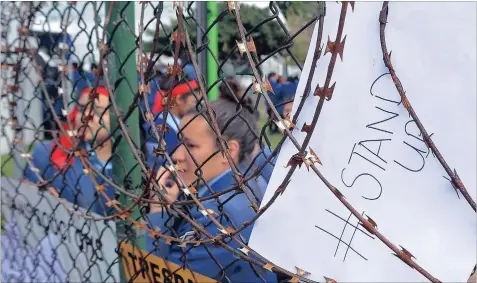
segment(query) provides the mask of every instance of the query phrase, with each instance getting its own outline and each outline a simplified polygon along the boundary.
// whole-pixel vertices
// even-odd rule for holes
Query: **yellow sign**
[[[130,282],[149,282],[158,283],[156,282],[172,283],[217,282],[217,281],[207,277],[191,271],[171,262],[166,261],[163,259],[131,245],[123,242],[121,243],[123,263],[125,269],[126,279]]]

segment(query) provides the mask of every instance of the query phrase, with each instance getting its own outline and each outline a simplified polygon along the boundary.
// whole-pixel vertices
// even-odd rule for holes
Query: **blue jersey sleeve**
[[[53,169],[50,163],[51,147],[51,142],[41,142],[36,144],[31,154],[32,158],[31,162],[34,168],[32,168],[27,164],[24,170],[24,176],[25,180],[35,184],[39,182],[37,174],[44,178],[48,176],[51,170]],[[35,173],[34,171],[37,171],[34,169],[39,170]]]
[[[37,174],[41,176],[45,181],[50,183],[58,192],[60,197],[66,200],[72,204],[77,205],[90,211],[102,215],[106,215],[112,212],[115,208],[107,206],[108,199],[102,194],[97,192],[95,185],[90,177],[84,173],[82,163],[76,157],[73,164],[65,172],[60,172],[54,168],[50,161],[51,149],[51,142],[41,142],[36,145],[32,153],[32,159],[33,169],[28,165],[25,167],[24,174],[26,180],[37,185],[39,181]],[[115,200],[114,189],[99,176],[94,176],[99,185],[104,185],[104,191],[110,200]],[[102,172],[107,177],[112,177],[112,169],[107,169]]]
[[[255,274],[249,263],[237,259],[234,253],[240,253],[239,249],[243,246],[233,240],[225,239],[227,246],[233,249],[233,253],[221,246],[212,244],[205,244],[192,248],[188,246],[183,250],[177,243],[170,245],[165,244],[165,240],[161,239],[154,240],[148,236],[147,245],[148,251],[154,251],[159,256],[180,265],[187,263],[187,267],[199,273],[214,279],[221,279],[224,271],[232,282],[255,282],[259,279]],[[213,223],[209,217],[213,217],[216,221],[222,225],[224,229],[231,228],[239,228],[244,222],[249,221],[254,217],[255,213],[250,207],[250,203],[244,194],[234,195],[234,191],[219,197],[220,206],[216,199],[201,202],[206,210],[200,210],[195,206],[191,208],[188,213],[190,218],[206,230],[208,234],[215,236],[223,233],[215,223]],[[154,225],[150,228],[159,228],[161,233],[176,237],[186,237],[194,234],[195,229],[187,220],[172,216],[169,216],[165,213],[155,213],[149,216],[152,224]],[[233,237],[237,239],[242,239],[247,243],[252,230],[252,225]],[[275,274],[268,272],[262,275],[268,282],[275,282],[276,278]],[[206,239],[206,236],[201,233],[200,238]],[[187,251],[187,256],[184,258],[184,250]]]

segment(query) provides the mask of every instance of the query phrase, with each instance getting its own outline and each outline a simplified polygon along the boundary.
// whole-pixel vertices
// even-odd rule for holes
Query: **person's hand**
[[[475,273],[470,277],[469,278],[467,282],[470,283],[476,283],[476,274]]]
[[[172,173],[165,168],[166,167],[161,167],[156,175],[158,179],[159,178],[158,182],[160,186],[166,189],[166,197],[167,201],[171,203],[177,200],[179,196],[180,192],[179,188],[177,184],[172,177]],[[151,204],[150,209],[151,207],[151,212],[158,212],[162,211],[163,206],[159,204]],[[154,191],[151,199],[158,201],[158,196]]]
[[[476,277],[475,266],[474,269],[472,273],[467,282],[470,283],[476,283]]]

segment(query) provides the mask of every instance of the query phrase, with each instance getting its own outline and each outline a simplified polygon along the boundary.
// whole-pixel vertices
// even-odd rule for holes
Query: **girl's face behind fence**
[[[173,154],[173,160],[181,165],[184,171],[179,173],[188,186],[197,180],[200,175],[200,171],[196,173],[197,168],[200,167],[202,172],[202,177],[204,181],[209,182],[226,170],[230,168],[228,161],[220,152],[217,152],[216,137],[214,133],[209,125],[202,116],[195,117],[191,115],[187,115],[182,119],[180,127],[184,136],[183,143]],[[233,158],[236,159],[238,155],[237,143],[233,141],[229,143],[229,150]],[[194,161],[191,155],[193,156],[198,165]]]
[[[79,110],[75,118],[75,123],[77,131],[80,135],[84,130],[84,141],[102,141],[108,136],[110,127],[110,121],[109,110],[106,110],[109,104],[109,97],[104,95],[99,95],[97,99],[95,99],[94,104],[89,98],[88,94],[85,94],[80,97],[78,104]],[[86,117],[91,114],[93,118],[87,122]]]
[[[183,117],[188,109],[192,107],[195,107],[197,103],[197,99],[195,98],[193,94],[187,94],[179,97],[179,99],[177,99],[176,108],[177,106],[178,110],[179,117]]]

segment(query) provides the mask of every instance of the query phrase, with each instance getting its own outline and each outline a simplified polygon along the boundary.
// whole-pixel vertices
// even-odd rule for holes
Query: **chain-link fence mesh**
[[[437,280],[414,261],[405,249],[400,250],[376,230],[376,222],[358,213],[337,188],[330,184],[315,166],[320,161],[308,144],[325,100],[331,99],[334,87],[331,82],[335,61],[344,54],[343,24],[354,3],[343,2],[335,41],[321,44],[326,5],[322,2],[267,2],[256,3],[216,2],[2,2],[2,153],[2,279],[7,281],[132,282],[289,282],[308,281],[304,269],[286,270],[272,263],[247,245],[253,225],[284,191],[297,167],[304,165],[316,173],[329,189],[360,221],[361,225],[395,252],[397,257],[432,281]],[[266,205],[261,204],[278,152],[287,137],[299,152],[288,161],[289,171]],[[318,37],[305,90],[292,117],[290,112],[312,31],[311,26],[318,21]],[[298,143],[291,133],[309,93],[320,97],[312,123],[296,130],[306,133],[304,143]],[[332,54],[324,84],[312,91],[311,83],[318,59],[328,53]],[[460,179],[450,173],[453,184],[473,204]],[[383,28],[387,17],[385,4],[380,19]],[[277,83],[288,85],[278,91]],[[403,103],[410,108],[404,94]],[[430,135],[423,137],[430,144]]]
[[[289,130],[281,124],[290,126],[289,111],[311,32],[310,27],[324,12],[324,3],[313,2],[297,8],[288,2],[252,3],[219,2],[210,4],[197,2],[53,2],[2,2],[2,241],[2,279],[9,281],[101,282],[106,281],[193,282],[216,281],[224,282],[275,281],[295,277],[294,273],[274,266],[247,246],[253,222],[261,215],[260,204],[277,154]],[[292,90],[279,97],[270,83],[288,78]]]

